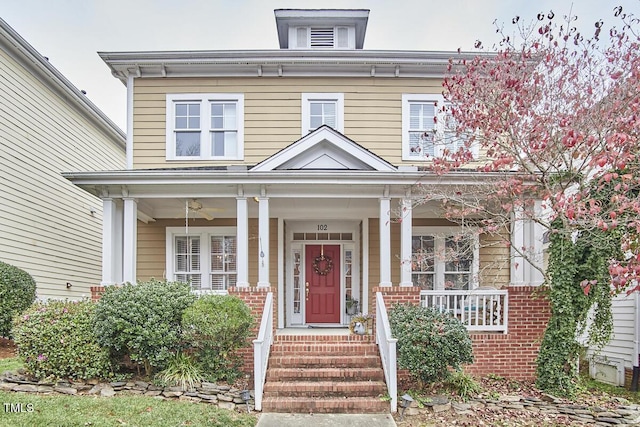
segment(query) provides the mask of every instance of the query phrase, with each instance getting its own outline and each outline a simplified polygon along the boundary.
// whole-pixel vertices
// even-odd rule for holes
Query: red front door
[[[306,323],[340,323],[340,245],[307,245],[305,250],[306,306]]]

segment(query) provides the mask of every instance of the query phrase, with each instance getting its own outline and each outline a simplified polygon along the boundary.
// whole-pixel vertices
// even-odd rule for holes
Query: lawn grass
[[[187,402],[161,400],[153,397],[137,396],[119,396],[110,398],[87,396],[39,395],[0,391],[0,427],[60,426],[90,426],[94,427],[119,426],[176,426],[253,427],[258,421],[255,413],[249,414],[220,409],[210,404],[198,404]],[[8,404],[13,404],[14,411],[21,405],[23,412],[12,412]]]
[[[15,372],[19,369],[23,367],[23,363],[17,358],[9,358],[5,359],[0,359],[0,374],[1,374],[7,371]]]
[[[635,404],[640,404],[640,392],[633,392],[623,387],[612,385],[597,381],[587,375],[582,375],[581,377],[582,387],[585,391],[586,394],[602,393],[623,398]]]

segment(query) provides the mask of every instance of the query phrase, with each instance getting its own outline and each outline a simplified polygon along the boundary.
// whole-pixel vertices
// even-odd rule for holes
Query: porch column
[[[401,225],[401,271],[400,286],[413,286],[412,279],[412,201],[408,196],[402,200]]]
[[[387,194],[385,197],[380,198],[380,209],[379,220],[380,242],[380,286],[392,286],[391,279],[391,266],[390,243],[390,230],[391,226],[390,221],[390,198]]]
[[[115,237],[116,227],[116,205],[113,198],[103,198],[102,237],[102,277],[101,286],[113,285],[116,281],[115,276],[115,247],[116,241]]]
[[[136,273],[137,237],[137,199],[129,197],[124,197],[124,213],[123,236],[123,281],[126,282],[136,283]]]
[[[258,287],[270,287],[269,276],[269,198],[264,196],[264,192],[258,200],[259,204],[259,236],[258,277]]]
[[[247,197],[237,197],[237,202],[236,247],[237,253],[236,257],[237,275],[237,279],[236,286],[241,287],[249,287],[248,276],[248,216]]]

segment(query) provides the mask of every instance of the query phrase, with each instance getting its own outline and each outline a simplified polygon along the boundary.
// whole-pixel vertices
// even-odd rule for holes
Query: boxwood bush
[[[205,295],[200,298],[184,312],[182,323],[185,340],[193,349],[204,377],[210,381],[226,380],[232,383],[239,375],[242,362],[236,351],[241,347],[246,346],[254,321],[250,308],[238,297],[226,295]]]
[[[196,298],[191,292],[187,283],[152,280],[144,282],[107,287],[96,307],[95,332],[99,343],[109,349],[113,357],[117,359],[127,356],[139,368],[144,367],[146,375],[151,377],[152,371],[164,368],[170,356],[181,349],[181,321],[184,310],[192,304]]]
[[[85,379],[109,377],[112,371],[108,351],[99,345],[93,332],[93,317],[96,305],[88,301],[77,302],[61,301],[51,301],[47,303],[36,303],[23,313],[16,316],[13,322],[13,333],[18,355],[23,359],[27,371],[39,379],[48,377]]]
[[[460,370],[463,364],[473,363],[472,342],[466,329],[461,322],[447,314],[433,309],[410,304],[400,304],[393,307],[388,314],[393,337],[397,338],[397,356],[398,366],[403,369],[407,369],[412,377],[423,384],[446,380],[450,373],[449,369]]]
[[[27,309],[33,302],[35,298],[36,283],[30,274],[19,268],[9,264],[0,261],[0,337],[9,337],[13,317]]]

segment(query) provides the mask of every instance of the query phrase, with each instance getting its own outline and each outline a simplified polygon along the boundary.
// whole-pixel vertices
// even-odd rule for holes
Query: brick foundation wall
[[[244,361],[243,371],[248,375],[250,381],[253,381],[253,369],[254,365],[253,360],[253,340],[257,338],[266,299],[267,293],[272,291],[270,287],[233,287],[228,289],[229,295],[233,295],[244,301],[249,307],[254,317],[255,321],[252,331],[247,341],[247,345],[239,350],[239,354],[243,357]],[[274,329],[276,326],[277,304],[277,298],[274,292],[273,301],[273,309]]]
[[[542,338],[550,316],[549,300],[537,293],[539,287],[524,286],[522,287],[508,287],[508,333],[470,333],[473,343],[474,363],[465,369],[468,373],[479,376],[483,376],[491,373],[508,378],[519,379],[534,379],[536,375],[536,362]]]
[[[105,291],[105,287],[103,286],[92,286],[90,287],[91,295],[91,301],[93,302],[97,302]]]
[[[477,376],[492,374],[514,379],[534,379],[536,374],[536,361],[542,337],[550,316],[548,300],[541,295],[536,294],[538,287],[524,286],[506,288],[508,292],[508,333],[496,332],[470,332],[473,347],[474,363],[465,367],[467,373]],[[373,289],[374,294],[379,291],[383,293],[384,300],[388,310],[395,304],[400,303],[420,304],[420,291],[417,287],[393,287],[377,287]],[[399,369],[399,380],[407,377],[407,372]]]

